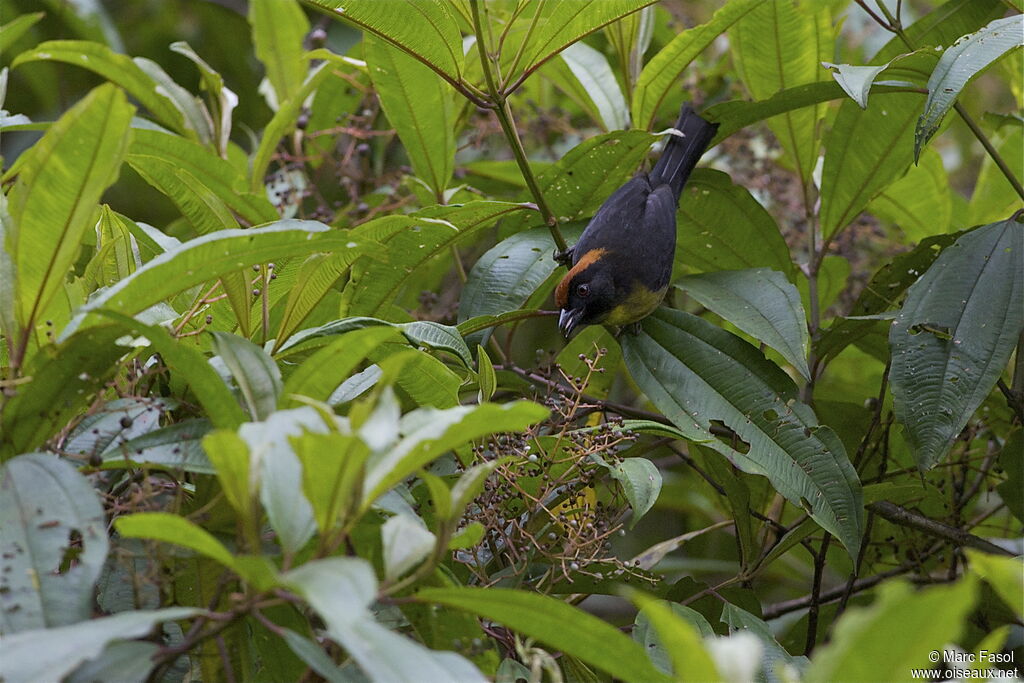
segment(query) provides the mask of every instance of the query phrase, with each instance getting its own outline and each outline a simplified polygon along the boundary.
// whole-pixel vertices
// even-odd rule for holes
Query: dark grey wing
[[[676,240],[676,199],[674,188],[668,185],[662,185],[648,195],[643,213],[642,233],[635,233],[634,247],[648,265],[646,271],[652,274],[652,288],[657,289],[667,286],[671,279]]]
[[[643,230],[643,217],[651,187],[645,175],[641,174],[635,177],[620,187],[606,200],[595,214],[572,250],[573,263],[577,262],[583,255],[595,248],[601,247],[615,251],[623,248],[632,249],[640,231]]]

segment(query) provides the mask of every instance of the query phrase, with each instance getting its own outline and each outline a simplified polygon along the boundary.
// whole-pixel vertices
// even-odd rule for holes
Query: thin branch
[[[927,534],[944,540],[956,546],[974,548],[992,554],[1013,557],[1014,553],[966,531],[928,518],[887,501],[878,501],[867,506],[868,510],[872,511],[892,523],[921,531]]]
[[[824,572],[827,554],[832,538],[831,534],[826,532],[822,540],[820,549],[815,558],[812,591],[810,598],[804,656],[810,656],[816,644],[819,617],[821,602],[821,584]]]

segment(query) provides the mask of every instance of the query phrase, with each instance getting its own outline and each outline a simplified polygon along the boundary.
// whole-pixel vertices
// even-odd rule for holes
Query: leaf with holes
[[[689,438],[693,438],[726,455],[739,469],[768,477],[773,486],[791,502],[807,510],[818,524],[838,537],[853,557],[857,555],[863,530],[863,507],[860,483],[840,440],[828,427],[819,425],[812,410],[797,399],[797,388],[791,379],[753,346],[702,319],[683,312],[662,308],[643,321],[643,334],[622,338],[624,356],[632,377],[656,407]],[[714,439],[710,429],[715,425],[725,426],[736,433],[736,439],[731,442]]]
[[[1024,270],[1020,269],[1024,246],[1024,225],[1013,218],[968,232],[944,250],[918,282],[909,288],[906,300],[888,334],[892,357],[890,376],[896,419],[905,427],[905,434],[919,468],[927,470],[942,460],[969,419],[991,391],[1010,358],[1024,323]]]
[[[921,149],[936,132],[943,117],[951,109],[965,86],[980,73],[1010,50],[1024,46],[1024,14],[1016,15],[993,21],[979,31],[961,38],[944,52],[928,81],[928,95],[923,112],[918,120],[915,135],[914,158],[919,159]]]
[[[69,462],[49,454],[31,453],[9,460],[0,471],[0,631],[7,637],[19,632],[67,625],[91,618],[94,586],[105,563],[109,545],[104,512],[92,484]]]

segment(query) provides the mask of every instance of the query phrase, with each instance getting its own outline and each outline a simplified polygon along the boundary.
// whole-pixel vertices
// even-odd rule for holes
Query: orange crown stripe
[[[555,291],[555,301],[558,308],[564,308],[567,303],[569,286],[573,278],[594,263],[602,258],[608,251],[603,248],[597,248],[586,252],[580,259],[568,272],[558,284]]]

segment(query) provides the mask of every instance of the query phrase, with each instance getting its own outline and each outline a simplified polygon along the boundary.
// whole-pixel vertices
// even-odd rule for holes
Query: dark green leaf
[[[782,272],[792,279],[794,272],[787,246],[773,218],[743,186],[733,184],[728,174],[709,169],[696,169],[681,196],[678,214],[678,240],[674,272],[677,277],[688,270],[700,272],[765,267]]]
[[[890,331],[892,362],[890,377],[897,419],[904,425],[906,437],[920,469],[929,469],[944,457],[966,423],[992,389],[1008,361],[1024,323],[1024,271],[1020,267],[1024,246],[1024,225],[1011,218],[964,234],[954,245],[945,249],[919,281],[909,288],[907,298]]]
[[[923,113],[916,124],[914,155],[916,161],[924,144],[937,132],[941,120],[953,105],[968,82],[1011,49],[1024,45],[1024,15],[1019,14],[1002,19],[994,20],[978,32],[962,37],[944,52],[928,81],[928,96]]]
[[[854,557],[861,541],[863,515],[860,484],[841,442],[828,427],[820,426],[810,408],[797,400],[797,390],[791,379],[753,346],[693,315],[662,308],[643,321],[644,334],[623,337],[623,351],[630,374],[650,400],[686,435],[720,451],[742,470],[767,476],[776,489],[797,506],[804,507],[822,527],[836,535]],[[733,446],[713,438],[710,431],[713,421],[732,429],[743,443]]]
[[[738,271],[720,271],[684,277],[675,284],[704,306],[751,336],[776,350],[806,378],[811,376],[806,362],[809,340],[806,319],[797,288],[781,273],[769,269],[761,268]]]

